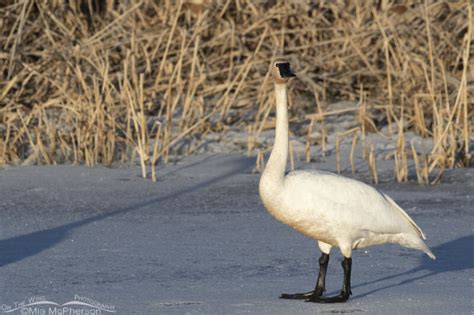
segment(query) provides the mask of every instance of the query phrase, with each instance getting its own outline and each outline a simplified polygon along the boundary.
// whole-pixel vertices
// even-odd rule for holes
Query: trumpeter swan
[[[425,236],[419,226],[390,197],[370,186],[359,181],[323,171],[295,171],[285,174],[288,152],[287,82],[290,78],[295,77],[288,62],[282,60],[274,63],[271,70],[275,85],[276,107],[276,133],[274,145],[266,167],[260,179],[259,192],[263,204],[272,216],[307,236],[317,240],[322,254],[319,260],[320,268],[315,290],[306,293],[282,294],[280,298],[295,299],[304,299],[311,302],[326,303],[345,302],[351,294],[350,277],[351,279],[352,250],[385,243],[394,243],[425,252],[431,259],[436,258],[424,242]],[[340,294],[332,297],[322,297],[325,290],[325,281],[330,251],[333,246],[338,246],[344,258],[342,264],[344,275],[343,285]]]

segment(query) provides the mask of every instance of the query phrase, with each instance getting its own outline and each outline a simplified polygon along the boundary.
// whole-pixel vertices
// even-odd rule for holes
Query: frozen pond
[[[319,252],[314,242],[274,220],[264,209],[259,200],[258,191],[259,175],[252,172],[255,160],[238,155],[191,156],[177,164],[159,168],[157,183],[142,179],[138,168],[120,168],[116,169],[63,166],[9,168],[0,171],[0,209],[2,217],[0,227],[0,314],[20,314],[21,309],[7,313],[16,302],[26,301],[30,298],[45,299],[62,305],[80,297],[103,303],[117,314],[321,314],[347,313],[410,314],[469,314],[473,312],[474,282],[474,168],[449,171],[442,185],[424,186],[386,182],[376,187],[392,196],[424,230],[429,245],[438,259],[434,262],[421,252],[390,245],[356,251],[353,256],[352,297],[346,304],[325,305],[278,299],[279,294],[313,289],[317,271]],[[327,283],[329,295],[338,292],[342,283],[341,255],[334,249],[329,266]],[[103,310],[101,314],[114,314]]]

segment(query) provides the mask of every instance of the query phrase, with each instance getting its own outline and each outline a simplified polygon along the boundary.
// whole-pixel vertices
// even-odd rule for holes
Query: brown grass
[[[468,166],[472,157],[470,152],[474,119],[473,14],[471,1],[426,1],[420,4],[396,5],[385,2],[346,1],[273,1],[257,2],[248,0],[206,1],[131,1],[127,6],[118,1],[92,1],[100,4],[81,8],[81,1],[31,1],[9,0],[0,5],[0,164],[30,164],[83,163],[90,166],[140,160],[144,178],[146,165],[153,165],[152,178],[156,180],[155,166],[159,160],[167,161],[174,147],[184,140],[189,140],[188,152],[193,153],[195,138],[211,133],[224,133],[231,127],[249,131],[249,152],[266,151],[256,140],[263,129],[274,126],[272,85],[268,73],[270,62],[282,54],[290,58],[299,78],[290,85],[291,120],[307,122],[310,130],[320,130],[320,139],[310,139],[311,131],[302,133],[307,142],[305,159],[310,161],[312,152],[309,146],[318,145],[318,155],[327,152],[327,117],[338,114],[329,105],[336,100],[360,100],[358,115],[359,131],[346,134],[353,137],[353,148],[359,141],[365,158],[369,158],[373,177],[377,181],[374,152],[365,142],[366,132],[379,132],[385,126],[397,145],[395,155],[395,178],[399,181],[408,181],[407,158],[415,158],[418,181],[422,183],[437,181],[445,168]],[[419,159],[415,147],[405,143],[404,134],[407,130],[434,140],[429,154]],[[259,154],[259,168],[265,163]]]

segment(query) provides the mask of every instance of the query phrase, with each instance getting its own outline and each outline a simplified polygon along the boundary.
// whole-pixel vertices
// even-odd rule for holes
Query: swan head
[[[287,83],[288,80],[296,76],[292,71],[290,67],[290,63],[288,61],[284,60],[279,60],[275,61],[272,67],[271,73],[273,78],[276,83],[278,83],[282,84]]]

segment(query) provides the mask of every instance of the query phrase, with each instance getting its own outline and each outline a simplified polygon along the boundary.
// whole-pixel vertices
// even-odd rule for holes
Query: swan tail
[[[425,243],[423,240],[426,240],[426,237],[422,230],[406,212],[392,199],[388,196],[384,194],[384,196],[389,203],[407,220],[417,233],[420,238],[414,239],[414,237],[410,237],[412,242],[413,242],[411,246],[407,246],[419,250],[420,250],[427,254],[431,259],[435,260],[436,257],[431,250]]]
[[[407,247],[414,249],[419,250],[425,253],[432,259],[435,261],[436,257],[431,250],[421,238],[412,234],[404,234],[404,239],[401,244]]]
[[[436,260],[436,257],[428,247],[427,246],[427,250],[424,251],[431,259]]]
[[[388,202],[401,214],[403,218],[407,220],[410,224],[416,231],[419,236],[424,240],[426,240],[426,237],[422,230],[400,206],[391,198],[387,195],[383,194],[383,195]],[[428,248],[429,253],[427,252],[426,252],[431,258],[435,257]]]
[[[418,249],[422,251],[428,255],[431,259],[436,260],[436,257],[431,250],[425,243],[425,242],[420,240],[420,241],[417,247],[415,248]]]

